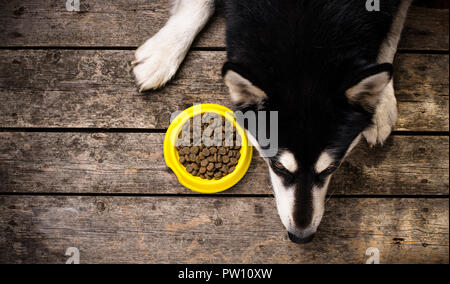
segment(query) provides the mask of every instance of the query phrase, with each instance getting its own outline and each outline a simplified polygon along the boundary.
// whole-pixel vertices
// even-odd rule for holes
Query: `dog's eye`
[[[332,174],[336,169],[337,171],[338,165],[337,163],[333,163],[331,164],[323,171],[322,171],[321,175],[327,175]]]
[[[326,170],[327,171],[336,169],[337,167],[335,163],[333,163],[329,165]]]
[[[282,171],[286,169],[280,162],[274,161],[272,163],[275,168]]]

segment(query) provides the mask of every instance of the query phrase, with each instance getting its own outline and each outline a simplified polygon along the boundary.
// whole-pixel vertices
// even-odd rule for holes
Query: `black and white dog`
[[[268,165],[280,217],[293,242],[306,243],[312,239],[322,219],[327,188],[332,175],[363,136],[371,146],[386,141],[397,119],[397,109],[392,77],[392,65],[408,9],[413,0],[213,0],[175,0],[170,19],[162,29],[137,50],[134,72],[141,91],[159,88],[168,82],[175,74],[186,55],[194,39],[217,9],[222,9],[226,17],[228,61],[223,68],[224,79],[237,110],[279,111],[279,152],[274,158],[266,158]]]

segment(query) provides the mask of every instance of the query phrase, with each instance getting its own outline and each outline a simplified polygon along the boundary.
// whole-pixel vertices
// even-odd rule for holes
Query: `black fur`
[[[375,65],[380,47],[390,29],[398,4],[395,0],[381,0],[381,12],[367,12],[365,5],[367,0],[222,0],[221,6],[224,10],[227,23],[227,40],[228,62],[224,67],[224,74],[229,70],[237,72],[264,91],[268,97],[262,108],[267,111],[279,111],[279,146],[293,152],[301,169],[294,174],[280,172],[274,167],[274,171],[284,179],[286,185],[296,185],[296,223],[301,228],[307,227],[311,222],[311,192],[314,185],[322,185],[328,173],[315,173],[314,165],[322,151],[328,147],[334,150],[339,162],[343,157],[352,141],[371,124],[373,113],[362,108],[349,103],[344,92],[361,79],[368,67]],[[245,108],[256,110],[257,106]]]

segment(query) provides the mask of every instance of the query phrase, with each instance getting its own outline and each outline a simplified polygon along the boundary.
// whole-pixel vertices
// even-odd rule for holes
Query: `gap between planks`
[[[131,51],[135,50],[140,46],[121,46],[117,47],[113,46],[0,46],[0,50],[76,50],[109,51]],[[401,49],[396,52],[399,54],[415,54],[448,55],[450,50],[429,50]],[[208,51],[215,52],[213,51],[222,52],[227,51],[226,47],[218,47],[192,47],[188,52],[195,51]]]
[[[146,198],[144,197],[177,198],[228,198],[232,199],[239,198],[265,198],[274,199],[274,194],[235,194],[231,195],[225,194],[202,194],[198,193],[190,194],[175,194],[169,193],[165,194],[129,193],[65,193],[43,192],[33,192],[29,193],[21,192],[0,192],[0,196],[19,196],[30,197],[37,196],[46,197],[44,196],[53,197],[139,197]],[[449,199],[450,195],[375,195],[369,195],[365,194],[357,195],[345,195],[341,194],[331,195],[329,194],[325,197],[332,199]]]
[[[44,132],[53,133],[120,133],[124,134],[131,133],[148,133],[165,134],[167,131],[167,129],[157,129],[135,128],[0,128],[0,132],[10,132],[14,133],[21,132],[40,133],[38,132],[46,133]],[[450,137],[450,132],[446,131],[393,131],[391,136],[422,136],[445,137]]]

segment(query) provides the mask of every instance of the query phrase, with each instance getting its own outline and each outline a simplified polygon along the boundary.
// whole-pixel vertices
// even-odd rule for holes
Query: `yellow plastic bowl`
[[[240,181],[245,175],[250,165],[252,159],[253,149],[249,144],[245,131],[237,123],[233,112],[229,109],[223,106],[214,104],[203,104],[196,105],[184,111],[173,120],[166,134],[164,142],[164,155],[166,164],[175,174],[182,185],[191,190],[202,193],[211,194],[224,191],[232,187]],[[179,161],[179,155],[175,145],[184,124],[192,118],[203,113],[215,113],[225,117],[228,121],[232,122],[241,138],[241,156],[234,172],[219,180],[205,180],[199,177],[195,177],[188,173],[183,165]]]

